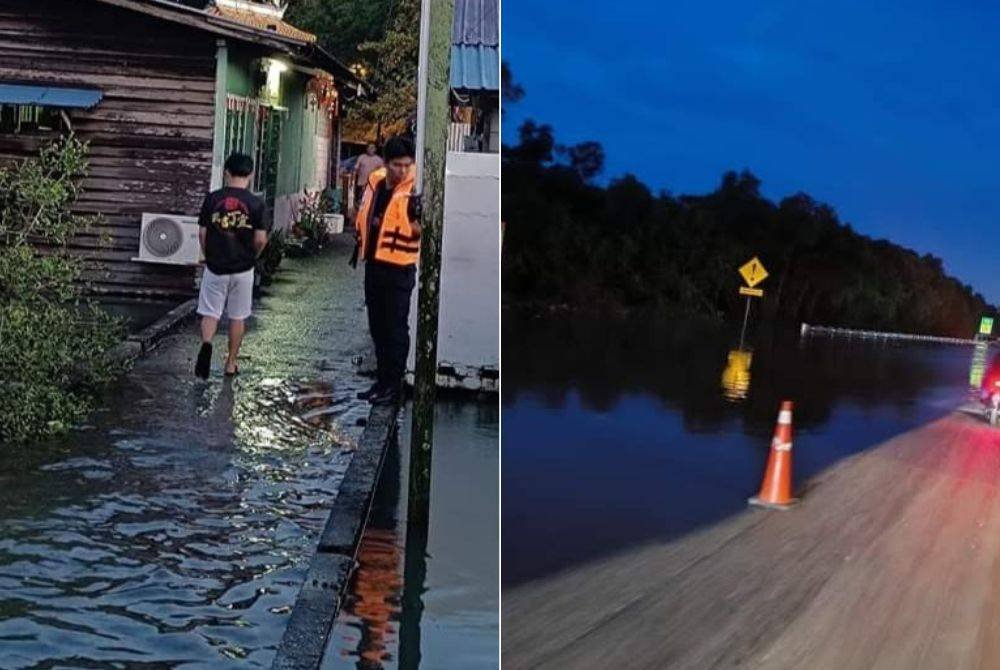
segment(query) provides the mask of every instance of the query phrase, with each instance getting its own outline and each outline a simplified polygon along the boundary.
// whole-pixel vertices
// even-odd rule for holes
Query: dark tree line
[[[506,301],[525,306],[564,305],[580,309],[645,307],[720,317],[739,312],[743,303],[736,268],[755,254],[760,256],[771,275],[766,284],[762,308],[767,316],[778,321],[970,337],[982,315],[997,312],[979,293],[944,272],[941,259],[857,233],[828,206],[801,192],[774,203],[761,196],[759,179],[747,171],[725,173],[715,191],[703,196],[674,196],[665,191],[655,194],[631,174],[611,181],[606,187],[592,183],[602,168],[604,156],[600,144],[588,142],[569,147],[556,144],[551,127],[528,121],[521,127],[518,145],[503,148],[503,216],[506,226],[502,267]]]
[[[371,89],[368,95],[353,100],[346,110],[351,117],[389,126],[409,119],[416,109],[416,91],[420,6],[418,0],[295,0],[289,3],[288,19],[297,25],[316,34],[321,45],[346,62]]]

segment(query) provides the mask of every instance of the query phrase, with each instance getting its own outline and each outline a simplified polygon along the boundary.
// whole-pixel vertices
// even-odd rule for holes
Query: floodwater
[[[371,358],[358,273],[348,268],[349,247],[340,243],[318,258],[289,260],[259,305],[241,354],[239,377],[223,379],[224,336],[217,337],[213,376],[207,382],[194,379],[192,371],[199,340],[193,322],[168,338],[111,389],[89,424],[58,440],[21,449],[0,448],[0,668],[269,668],[318,537],[361,430],[358,424],[369,408],[354,395],[371,381],[358,375],[355,357]],[[430,582],[429,599],[451,582]],[[469,422],[458,422],[456,431],[468,429]]]
[[[973,347],[798,337],[797,333],[762,333],[750,338],[749,368],[739,364],[745,355],[735,353],[738,334],[716,324],[649,318],[592,319],[562,315],[534,319],[504,313],[503,456],[503,586],[522,584],[642,544],[676,537],[745,509],[747,498],[759,489],[780,400],[794,400],[794,458],[796,486],[835,462],[945,414],[966,401],[974,356]]]
[[[374,504],[372,517],[359,551],[359,565],[343,610],[331,636],[323,666],[324,670],[386,670],[421,667],[437,670],[486,670],[499,667],[499,599],[498,406],[495,401],[476,402],[440,401],[436,409],[429,525],[426,534],[417,532],[407,537],[406,502],[410,416],[408,409],[403,416],[399,447],[389,452]],[[407,557],[407,545],[427,547]]]

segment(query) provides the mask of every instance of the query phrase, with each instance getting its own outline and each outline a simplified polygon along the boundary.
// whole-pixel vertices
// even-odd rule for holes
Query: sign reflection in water
[[[989,342],[982,342],[975,345],[969,372],[969,387],[972,389],[979,389],[982,385],[988,354]]]
[[[726,365],[722,372],[721,383],[724,399],[733,402],[739,402],[746,399],[749,391],[751,380],[752,351],[739,349],[729,351]]]

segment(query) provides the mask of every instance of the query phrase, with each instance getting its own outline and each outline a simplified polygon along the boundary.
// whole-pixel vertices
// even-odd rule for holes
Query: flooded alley
[[[230,380],[221,374],[225,346],[219,339],[211,379],[200,381],[191,374],[199,340],[194,323],[185,323],[107,391],[100,410],[65,438],[0,453],[0,644],[3,667],[180,668],[269,667],[329,507],[349,462],[369,406],[355,397],[370,381],[357,373],[371,364],[359,273],[348,268],[349,243],[340,240],[320,256],[287,261],[257,306],[240,358],[240,375]],[[492,472],[479,471],[495,488],[495,457]]]

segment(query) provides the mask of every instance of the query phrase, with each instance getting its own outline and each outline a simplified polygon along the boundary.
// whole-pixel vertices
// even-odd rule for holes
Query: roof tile
[[[261,30],[270,30],[281,36],[306,42],[316,42],[316,36],[277,18],[249,11],[213,5],[206,12]]]

